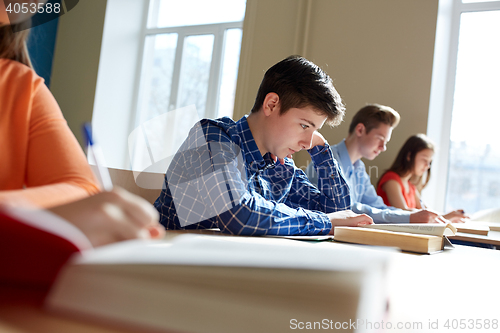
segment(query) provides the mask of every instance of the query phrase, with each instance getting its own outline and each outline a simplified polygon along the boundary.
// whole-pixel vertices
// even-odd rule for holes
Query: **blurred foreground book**
[[[379,321],[384,319],[387,303],[385,275],[391,252],[328,242],[304,242],[285,239],[188,234],[181,234],[168,240],[148,241],[136,240],[105,246],[75,255],[61,273],[46,301],[46,309],[139,331],[224,332],[282,332],[308,325],[320,325],[324,329],[335,329],[335,325],[349,325],[345,332],[364,332],[355,323],[361,320]]]

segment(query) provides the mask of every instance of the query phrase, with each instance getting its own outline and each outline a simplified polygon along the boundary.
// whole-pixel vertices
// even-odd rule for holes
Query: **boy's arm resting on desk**
[[[332,228],[330,220],[326,214],[301,208],[292,208],[285,204],[266,199],[256,193],[245,192],[240,201],[240,204],[218,216],[219,226],[222,232],[243,235],[309,235],[328,234]]]
[[[328,234],[332,225],[326,214],[297,207],[291,207],[283,203],[267,199],[249,187],[246,174],[244,158],[239,147],[221,129],[213,141],[213,135],[208,136],[195,129],[173,159],[165,178],[166,186],[155,204],[160,213],[160,222],[168,229],[195,228],[219,228],[222,232],[239,235],[305,235]]]
[[[209,207],[211,198],[222,197],[226,195],[215,189],[209,193],[204,191],[205,202],[198,202],[193,206],[198,210],[190,216],[197,216],[199,222],[186,221],[187,214],[176,210],[177,206],[182,210],[182,205],[192,205],[194,199],[188,199],[177,204],[169,189],[163,190],[155,205],[160,213],[160,222],[168,229],[202,229],[219,228],[222,232],[237,235],[305,235],[328,234],[331,228],[331,223],[327,215],[322,213],[299,208],[295,209],[284,204],[269,200],[254,192],[245,191],[238,201],[230,208],[217,214],[213,212],[202,219],[203,213],[213,210]]]

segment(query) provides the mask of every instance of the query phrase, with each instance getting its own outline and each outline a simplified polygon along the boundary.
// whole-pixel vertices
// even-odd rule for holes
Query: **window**
[[[242,29],[247,0],[141,0],[127,1],[125,6],[123,0],[107,0],[101,51],[92,119],[93,131],[101,145],[108,167],[140,171],[165,172],[169,157],[176,151],[193,125],[202,117],[232,116],[242,35]]]
[[[500,34],[500,1],[456,0],[451,2],[441,1],[449,4],[449,42],[446,81],[442,92],[444,100],[440,108],[436,107],[433,114],[433,103],[437,100],[431,94],[431,108],[429,116],[429,135],[437,141],[440,148],[437,155],[441,167],[433,177],[438,179],[442,188],[435,187],[437,192],[442,191],[443,202],[440,206],[446,211],[453,209],[462,208],[471,213],[484,209],[498,207],[498,181],[500,177],[500,141],[498,135],[500,120],[500,105],[496,99],[500,88]],[[433,93],[438,93],[435,89],[438,79],[433,77]],[[441,11],[438,23],[439,28],[439,20],[447,20],[446,16]],[[438,129],[430,122],[441,123],[442,127]],[[441,121],[435,116],[440,113]],[[432,76],[444,74],[437,72]]]
[[[142,56],[135,122],[136,133],[132,134],[132,147],[131,152],[133,169],[142,168],[146,165],[152,165],[169,156],[173,155],[197,120],[203,118],[216,118],[224,116],[232,117],[242,34],[242,27],[246,4],[246,0],[150,0],[147,24],[144,30],[144,51]],[[159,167],[165,171],[165,162]]]
[[[172,0],[151,0],[147,26],[145,33],[144,53],[142,62],[141,83],[138,107],[139,121],[144,121],[169,111],[195,104],[199,117],[215,118],[225,114],[231,117],[235,91],[243,22],[245,10],[245,1],[223,0],[186,0],[182,1]],[[226,8],[222,12],[219,8]]]

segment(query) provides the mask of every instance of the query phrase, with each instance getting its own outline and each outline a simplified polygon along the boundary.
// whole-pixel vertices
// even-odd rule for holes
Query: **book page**
[[[493,209],[488,209],[479,211],[471,215],[471,220],[474,221],[492,222],[496,222],[500,223],[500,208],[491,208]]]
[[[398,232],[403,232],[417,234],[422,234],[429,235],[438,236],[442,237],[443,235],[447,236],[451,236],[456,234],[457,230],[453,225],[449,224],[444,224],[412,223],[406,223],[402,224],[375,224],[363,226],[362,227],[378,229],[391,231]]]

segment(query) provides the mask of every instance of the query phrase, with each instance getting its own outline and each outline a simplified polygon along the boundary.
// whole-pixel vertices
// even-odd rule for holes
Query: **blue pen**
[[[92,158],[97,168],[97,172],[96,177],[100,180],[103,190],[107,191],[111,191],[113,187],[110,175],[108,169],[104,165],[104,156],[101,149],[96,143],[92,135],[91,127],[89,123],[85,123],[82,127],[84,136],[86,140],[87,146],[88,152],[87,150],[88,155]]]

